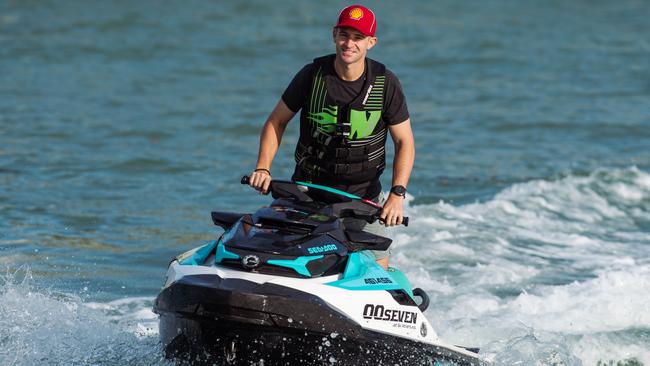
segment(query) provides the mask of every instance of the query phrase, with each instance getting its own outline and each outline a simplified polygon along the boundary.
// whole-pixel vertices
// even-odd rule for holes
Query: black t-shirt
[[[384,110],[382,112],[382,119],[388,125],[395,125],[406,121],[409,117],[407,105],[399,80],[392,72],[386,69],[385,94]],[[295,76],[282,95],[282,101],[294,112],[299,112],[304,106],[311,89],[314,74],[317,70],[317,66],[313,62],[302,68]],[[327,80],[327,92],[338,104],[343,105],[350,103],[359,96],[365,83],[365,72],[356,81],[346,81],[342,79],[334,72],[332,77]],[[322,184],[370,199],[378,196],[381,191],[381,185],[378,178],[374,180],[359,184],[345,185],[335,181],[319,181],[314,183]],[[297,167],[292,179],[299,181],[305,179],[301,170]]]

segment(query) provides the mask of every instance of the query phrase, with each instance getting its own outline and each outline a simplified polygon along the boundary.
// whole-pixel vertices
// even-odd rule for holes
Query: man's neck
[[[347,81],[354,81],[360,78],[363,74],[365,70],[365,59],[360,60],[352,64],[346,64],[342,62],[337,58],[336,58],[334,63],[334,67],[336,72],[341,79]]]

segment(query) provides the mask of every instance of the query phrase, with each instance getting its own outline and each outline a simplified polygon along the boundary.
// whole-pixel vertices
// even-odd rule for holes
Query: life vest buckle
[[[349,123],[342,123],[336,125],[335,130],[336,134],[342,136],[347,137],[350,135],[351,129],[351,124]]]
[[[328,134],[324,133],[317,129],[312,133],[312,138],[316,139],[320,144],[327,146],[329,145],[332,139],[332,136]]]

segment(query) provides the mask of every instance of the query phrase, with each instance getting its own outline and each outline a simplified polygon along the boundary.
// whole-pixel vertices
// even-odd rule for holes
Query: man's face
[[[334,41],[336,48],[336,53],[340,60],[347,64],[351,64],[364,59],[368,50],[374,46],[377,40],[375,37],[366,36],[353,28],[347,27],[343,27],[341,28],[334,28],[333,35]]]

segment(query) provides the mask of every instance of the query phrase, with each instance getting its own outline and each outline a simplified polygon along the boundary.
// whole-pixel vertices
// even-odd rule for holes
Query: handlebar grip
[[[240,183],[243,185],[249,185],[250,179],[250,177],[246,175],[244,175],[241,179]]]

